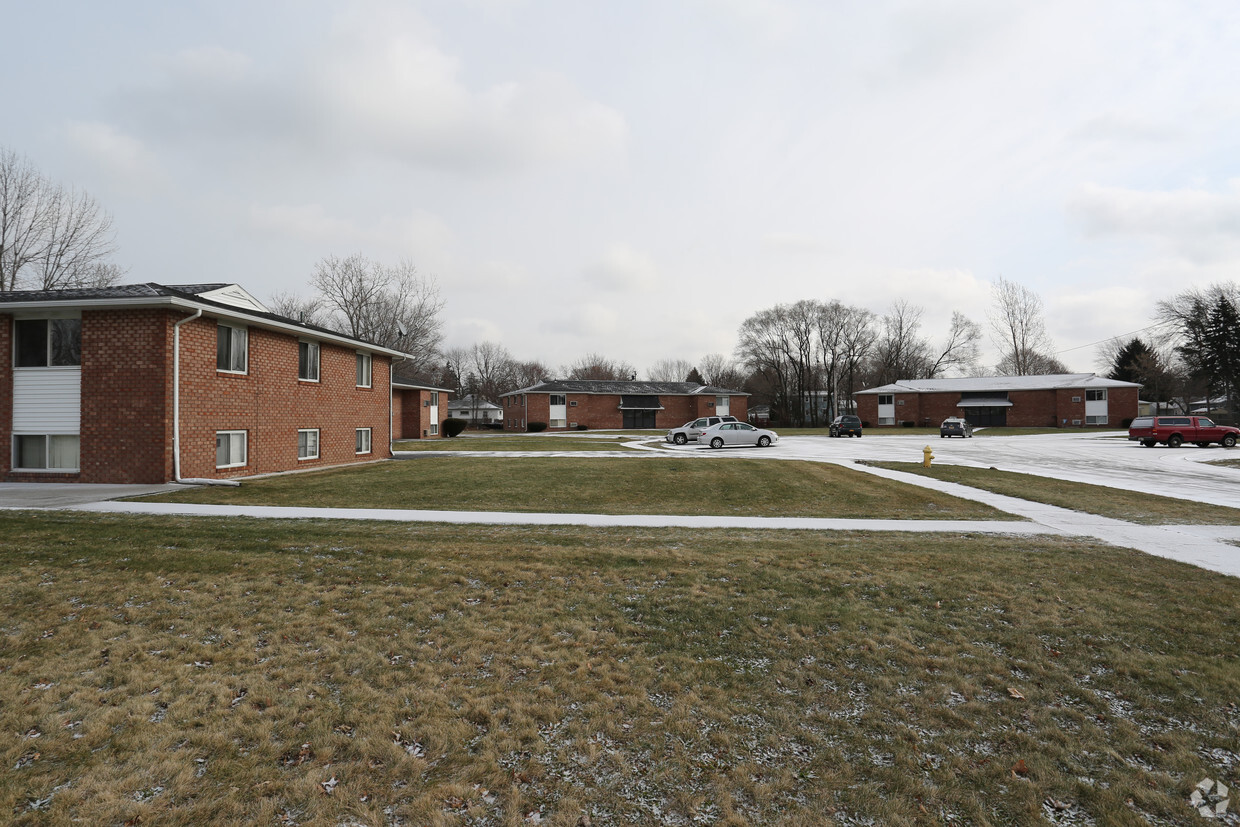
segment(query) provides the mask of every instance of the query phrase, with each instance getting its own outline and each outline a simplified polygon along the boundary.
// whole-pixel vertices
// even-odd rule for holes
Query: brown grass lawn
[[[724,457],[542,458],[466,457],[430,457],[246,481],[238,488],[204,488],[150,498],[158,501],[263,505],[618,514],[662,514],[924,519],[1016,519],[991,507],[916,487],[888,481],[833,464]]]
[[[1005,471],[941,464],[926,468],[919,463],[875,462],[874,465],[970,486],[997,493],[1074,510],[1142,524],[1173,524],[1240,525],[1240,509],[1152,495],[1145,493]]]
[[[1198,824],[1188,794],[1203,777],[1240,783],[1240,580],[1137,553],[1071,540],[788,532],[470,528],[319,522],[145,518],[9,512],[0,514],[0,813],[12,824],[576,825],[581,824]]]

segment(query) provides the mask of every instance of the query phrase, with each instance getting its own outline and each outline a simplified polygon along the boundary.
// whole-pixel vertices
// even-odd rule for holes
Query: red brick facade
[[[595,394],[566,392],[562,394],[566,397],[566,427],[547,430],[571,430],[578,425],[594,430],[624,429],[624,413],[621,409],[621,394]],[[715,414],[715,395],[659,395],[660,410],[655,411],[655,429],[663,430],[678,427],[696,418]],[[510,394],[501,399],[503,414],[503,428],[507,431],[525,431],[530,422],[550,423],[550,392],[540,392]],[[744,422],[747,414],[747,395],[730,395],[728,413]]]
[[[1007,408],[1006,427],[1084,427],[1086,421],[1084,388],[1058,388],[1054,389],[1009,391],[1006,395],[1011,407]],[[966,409],[958,406],[961,396],[960,392],[893,392],[896,424],[882,427],[898,427],[903,423],[910,422],[917,426],[934,427],[949,417],[966,416]],[[1138,387],[1112,387],[1107,389],[1107,424],[1098,427],[1120,427],[1124,421],[1138,416]],[[865,393],[856,395],[857,413],[867,427],[878,427],[878,394]]]
[[[442,438],[442,421],[447,418],[447,405],[450,397],[446,390],[430,388],[398,386],[393,393],[395,440],[434,438]],[[432,404],[435,400],[435,394],[438,394],[438,407]],[[437,410],[437,420],[432,418],[432,412]]]
[[[227,324],[247,328],[247,370],[241,374],[216,370],[218,320],[205,315],[180,326],[180,425],[182,478],[225,478],[373,460],[390,457],[390,356],[373,352],[371,387],[357,387],[357,351],[350,346],[317,339],[320,350],[319,382],[298,379],[298,336],[232,319]],[[82,310],[80,466],[78,474],[12,472],[12,314],[0,314],[0,461],[0,479],[7,481],[66,481],[122,483],[159,483],[173,479],[173,324],[191,315],[188,311],[158,308]],[[246,464],[228,468],[216,468],[216,434],[220,431],[246,432]],[[298,429],[318,430],[318,458],[302,460],[298,458]],[[356,429],[371,429],[370,452],[356,453]]]

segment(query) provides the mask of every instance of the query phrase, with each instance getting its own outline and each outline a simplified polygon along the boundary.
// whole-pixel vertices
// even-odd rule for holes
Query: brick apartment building
[[[503,427],[505,431],[526,431],[530,422],[546,423],[549,430],[596,429],[665,429],[679,426],[700,416],[729,414],[744,422],[746,418],[748,394],[740,391],[680,382],[603,381],[585,380],[551,380],[502,395]]]
[[[437,438],[441,437],[441,423],[447,417],[450,390],[429,384],[424,377],[402,373],[398,362],[394,370],[393,386],[393,424],[395,440]]]
[[[149,283],[104,288],[0,293],[0,466],[0,480],[100,483],[159,483],[177,479],[224,478],[389,458],[394,400],[390,379],[391,364],[400,353],[273,314],[237,284],[163,285]]]
[[[949,417],[962,417],[976,426],[1003,427],[1067,427],[1100,426],[1119,427],[1138,415],[1139,384],[1109,379],[1091,373],[1003,377],[973,377],[900,381],[854,394],[858,415],[869,427],[898,426],[907,423],[920,426],[934,426]]]

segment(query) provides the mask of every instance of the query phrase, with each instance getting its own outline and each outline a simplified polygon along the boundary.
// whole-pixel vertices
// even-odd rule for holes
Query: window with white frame
[[[1085,398],[1087,402],[1092,401],[1105,401],[1107,398],[1107,392],[1105,388],[1098,389],[1086,389],[1085,394]]]
[[[1108,424],[1108,415],[1086,415],[1086,425],[1104,425]]]
[[[248,330],[244,327],[236,327],[220,324],[217,328],[217,371],[237,373],[246,373],[248,368]]]
[[[549,394],[549,427],[554,428],[564,428],[567,424],[567,411],[566,396],[562,394]]]
[[[319,429],[302,429],[298,431],[298,460],[309,460],[319,458]]]
[[[372,452],[372,429],[368,428],[359,428],[355,430],[355,454],[368,454]]]
[[[370,354],[359,352],[356,355],[357,359],[356,364],[356,386],[363,387],[369,388],[372,384],[372,358]]]
[[[240,467],[247,465],[247,432],[243,430],[237,431],[216,431],[216,468],[222,468]]]
[[[81,320],[77,318],[55,318],[51,319],[18,319],[14,321],[14,366],[19,368],[26,367],[58,367],[81,366]]]
[[[894,395],[888,394],[878,394],[878,405],[894,405]]]
[[[305,381],[318,382],[320,378],[320,346],[318,342],[301,340],[298,344],[298,379]]]
[[[18,434],[13,436],[13,470],[61,471],[79,471],[79,449],[80,441],[78,435],[35,434]]]

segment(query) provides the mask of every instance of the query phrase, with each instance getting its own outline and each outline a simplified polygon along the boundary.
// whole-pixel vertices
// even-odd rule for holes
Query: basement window
[[[319,458],[319,429],[303,429],[298,431],[298,460],[310,460]]]
[[[78,435],[40,435],[21,434],[13,436],[13,470],[62,471],[71,471],[75,472],[79,470],[79,448],[80,440]]]
[[[247,465],[247,431],[216,431],[216,468],[224,468],[240,467]]]

